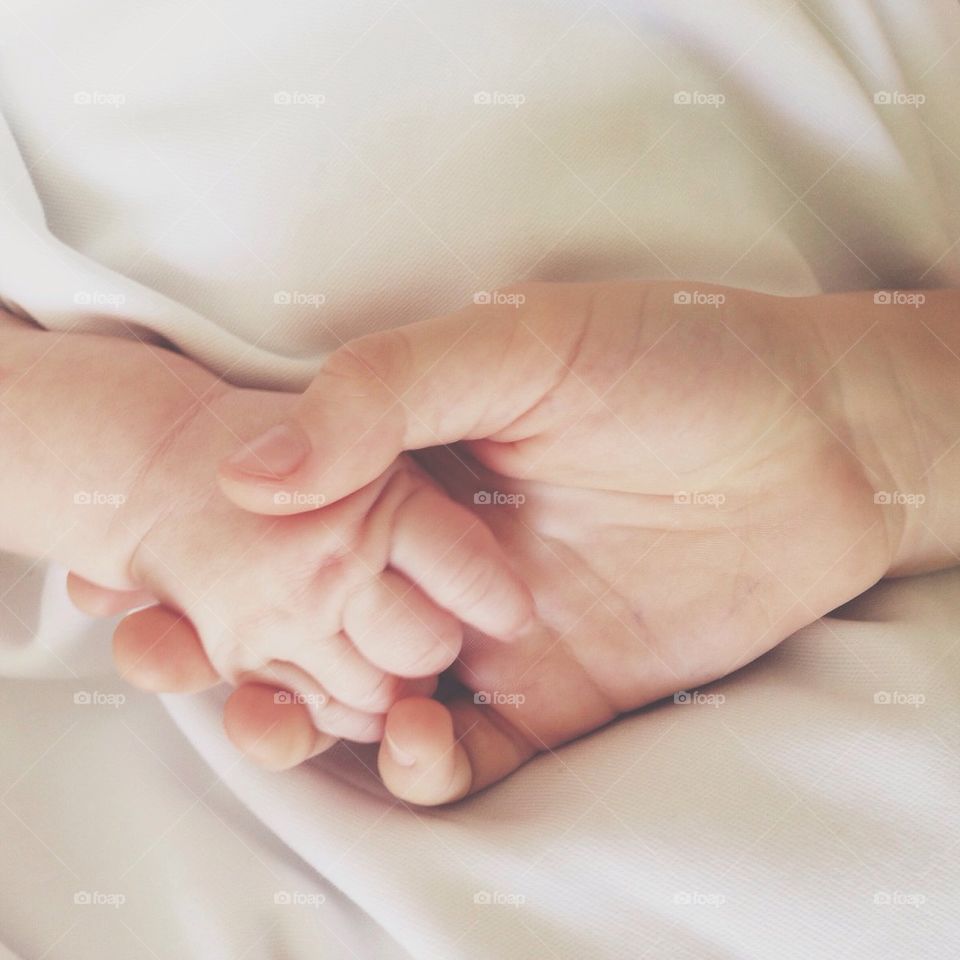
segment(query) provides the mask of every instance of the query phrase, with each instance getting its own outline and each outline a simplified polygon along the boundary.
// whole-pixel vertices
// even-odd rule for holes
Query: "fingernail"
[[[252,476],[282,479],[292,474],[306,459],[310,451],[309,446],[301,431],[286,424],[280,424],[273,427],[249,443],[235,454],[228,458],[227,463],[237,470]]]
[[[400,748],[388,734],[385,734],[384,741],[392,759],[401,766],[410,767],[416,763],[416,757]]]

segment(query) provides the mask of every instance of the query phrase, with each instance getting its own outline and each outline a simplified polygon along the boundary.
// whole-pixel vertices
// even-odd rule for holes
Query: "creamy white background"
[[[235,382],[300,389],[327,351],[354,335],[441,312],[512,280],[692,277],[782,293],[960,284],[960,8],[952,2],[734,0],[565,3],[117,4],[3,0],[0,28],[0,299],[48,327],[163,338]],[[62,570],[6,556],[0,564],[0,865],[0,939],[16,957],[809,958],[954,957],[958,940],[957,657],[960,576],[953,573],[883,586],[839,615],[811,626],[766,659],[716,687],[728,698],[720,709],[662,704],[531,764],[508,782],[452,809],[416,812],[387,799],[368,769],[370,753],[346,748],[285,775],[263,775],[238,759],[219,731],[221,691],[195,698],[137,696],[109,674],[108,627],[76,615],[64,603]],[[78,890],[125,894],[123,908],[73,905]],[[925,94],[923,109],[874,104],[878,90]],[[875,705],[874,692],[923,692],[923,708]],[[122,707],[74,705],[76,691],[124,692]],[[674,104],[677,91],[725,94],[722,108]],[[476,92],[523,94],[522,106],[474,103]],[[520,907],[474,904],[478,891],[526,898]],[[279,291],[324,296],[323,306],[276,304]],[[274,903],[278,891],[326,898],[321,906]],[[322,105],[275,103],[279,92],[324,96]]]

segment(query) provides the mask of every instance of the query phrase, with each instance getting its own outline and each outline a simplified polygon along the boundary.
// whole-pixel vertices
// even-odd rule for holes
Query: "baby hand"
[[[135,510],[147,501],[167,504],[140,542],[131,562],[132,580],[191,621],[216,672],[232,682],[259,680],[283,689],[307,707],[317,731],[362,742],[380,740],[384,714],[399,697],[432,691],[434,676],[455,661],[461,646],[461,622],[492,637],[507,641],[527,622],[532,611],[530,595],[481,520],[446,496],[409,456],[401,456],[364,488],[327,506],[322,488],[282,492],[308,512],[274,518],[249,513],[228,502],[216,488],[216,465],[227,452],[288,412],[294,399],[276,393],[229,389],[194,417],[144,474],[131,500]]]

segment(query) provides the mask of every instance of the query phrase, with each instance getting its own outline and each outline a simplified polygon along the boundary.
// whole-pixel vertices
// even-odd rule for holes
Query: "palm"
[[[791,633],[866,589],[883,575],[889,556],[886,529],[862,464],[811,395],[797,399],[820,374],[795,363],[803,347],[777,328],[778,354],[758,359],[769,318],[728,311],[723,319],[699,316],[676,324],[669,310],[652,318],[655,329],[632,335],[635,352],[618,351],[615,369],[577,365],[525,427],[523,439],[473,444],[458,451],[433,451],[424,457],[431,472],[461,501],[472,505],[477,491],[522,495],[523,502],[473,506],[505,545],[537,597],[539,622],[527,638],[514,646],[468,641],[455,671],[469,690],[490,693],[490,705],[537,749],[563,742],[655,699],[720,678],[772,648]]]

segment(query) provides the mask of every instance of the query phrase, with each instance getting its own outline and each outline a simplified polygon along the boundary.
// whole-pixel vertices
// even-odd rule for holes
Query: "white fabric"
[[[673,0],[477,4],[428,2],[134,5],[5,0],[0,18],[0,300],[48,327],[160,338],[239,383],[299,389],[328,350],[359,333],[432,315],[517,278],[692,277],[782,293],[960,284],[960,110],[960,8],[951,0],[906,5],[895,0]],[[62,570],[4,556],[0,565],[0,799],[0,940],[14,957],[699,958],[952,958],[960,941],[957,868],[960,573],[886,584],[718,686],[723,706],[661,704],[534,762],[503,784],[453,808],[417,813],[388,799],[369,770],[370,752],[345,748],[285,775],[261,774],[239,760],[219,730],[221,691],[195,698],[137,696],[109,674],[108,629],[67,609]],[[926,96],[923,106],[875,103],[877,93]]]

